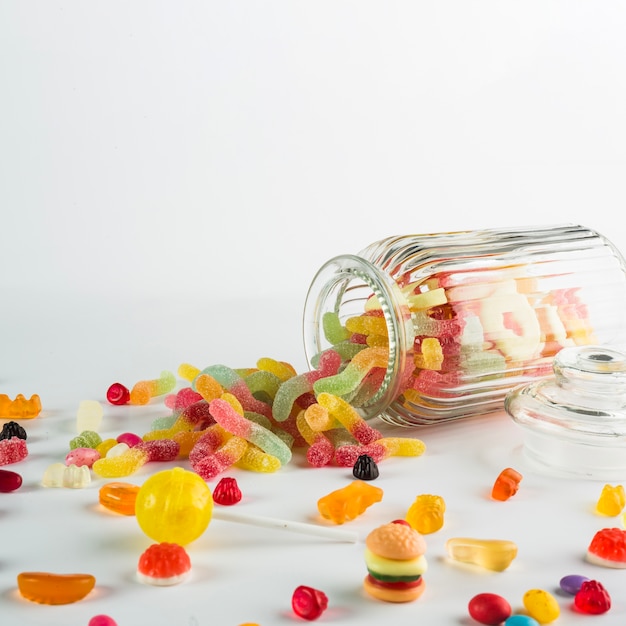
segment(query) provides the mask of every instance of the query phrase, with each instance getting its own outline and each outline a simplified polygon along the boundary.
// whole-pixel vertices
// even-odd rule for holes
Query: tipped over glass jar
[[[605,345],[624,350],[626,338],[626,262],[617,248],[606,237],[582,225],[566,225],[468,231],[389,237],[370,245],[356,255],[346,254],[332,258],[321,267],[311,283],[305,303],[303,329],[306,356],[311,368],[316,369],[325,350],[339,352],[343,364],[333,380],[322,383],[353,405],[366,420],[377,415],[389,423],[405,426],[433,424],[501,410],[506,394],[517,385],[551,375],[553,358],[565,346]]]

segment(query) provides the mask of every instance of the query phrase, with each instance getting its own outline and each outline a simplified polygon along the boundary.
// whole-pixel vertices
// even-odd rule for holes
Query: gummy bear
[[[492,489],[492,498],[501,501],[505,501],[517,493],[519,488],[519,484],[522,479],[522,475],[512,468],[506,468],[500,473],[495,482]]]
[[[619,515],[626,504],[626,495],[623,485],[618,485],[614,486],[607,484],[605,484],[596,505],[596,511],[598,514],[612,517]]]
[[[317,504],[319,512],[324,518],[332,521],[338,524],[342,524],[347,521],[354,519],[361,514],[371,505],[382,500],[383,494],[383,490],[360,480],[355,480],[347,486],[334,491],[319,499]]]

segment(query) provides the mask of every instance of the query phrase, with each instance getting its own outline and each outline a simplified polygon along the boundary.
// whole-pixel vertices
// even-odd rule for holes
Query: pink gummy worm
[[[266,403],[256,399],[252,394],[244,379],[234,382],[228,390],[233,395],[237,398],[245,411],[255,412],[270,418],[272,417],[272,411],[271,406]]]
[[[232,436],[219,448],[214,452],[196,458],[191,464],[192,468],[199,476],[205,480],[211,479],[231,466],[242,458],[248,446],[248,442],[244,439],[236,436]]]
[[[226,400],[216,399],[209,403],[210,410],[217,423],[233,435],[240,437],[256,445],[265,452],[278,458],[283,465],[291,460],[291,450],[284,441],[268,429],[239,414]]]

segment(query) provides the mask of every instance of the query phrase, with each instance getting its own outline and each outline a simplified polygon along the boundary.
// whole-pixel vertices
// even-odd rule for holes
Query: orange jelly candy
[[[124,515],[131,516],[135,515],[135,503],[140,487],[131,483],[121,482],[110,482],[101,487],[99,493],[99,502],[106,508],[114,512]]]
[[[40,572],[21,572],[17,577],[18,588],[22,596],[30,601],[42,604],[57,605],[74,603],[82,599],[90,593],[95,585],[95,577],[89,574],[59,574]]]
[[[383,490],[379,488],[359,480],[355,480],[347,486],[332,492],[323,497],[318,500],[318,509],[320,513],[324,518],[332,521],[337,524],[342,524],[355,518],[365,512],[366,509],[373,504],[381,501],[383,496]]]
[[[505,469],[500,473],[495,482],[492,489],[492,498],[501,501],[505,501],[517,493],[520,483],[523,478],[521,474],[511,467]]]

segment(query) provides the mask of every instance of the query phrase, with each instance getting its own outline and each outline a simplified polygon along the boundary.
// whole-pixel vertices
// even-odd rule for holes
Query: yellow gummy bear
[[[596,511],[598,514],[612,517],[619,515],[626,504],[626,495],[623,485],[618,485],[614,486],[607,484],[605,484],[596,505]]]

